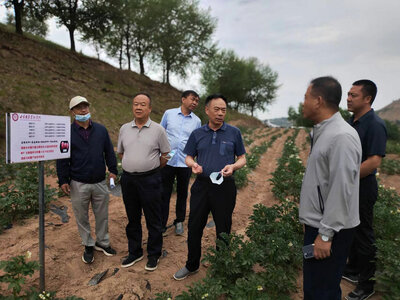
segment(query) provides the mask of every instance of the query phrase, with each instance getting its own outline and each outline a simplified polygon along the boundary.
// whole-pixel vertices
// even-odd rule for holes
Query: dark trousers
[[[378,191],[377,182],[375,176],[369,176],[360,180],[360,193],[359,202],[360,224],[356,227],[354,239],[345,272],[351,274],[355,275],[359,274],[359,280],[358,287],[364,290],[370,291],[373,290],[374,280],[371,279],[374,275],[376,268],[376,254],[375,237],[373,227],[373,209],[377,199]]]
[[[199,268],[201,255],[201,241],[204,228],[207,222],[208,216],[211,210],[216,227],[217,238],[220,238],[220,233],[230,233],[232,222],[232,215],[235,205],[237,192],[235,183],[232,177],[224,178],[222,185],[212,184],[209,178],[199,178],[199,176],[191,187],[190,210],[188,228],[188,258],[186,264],[186,268],[190,271],[194,271]]]
[[[162,185],[163,189],[162,194],[162,225],[164,229],[168,221],[170,200],[172,192],[175,176],[177,181],[177,192],[176,209],[175,207],[176,214],[176,218],[173,223],[184,222],[186,213],[186,207],[188,192],[188,187],[191,174],[192,173],[191,168],[179,167],[172,167],[167,165],[161,169],[162,177]]]
[[[161,221],[161,175],[158,170],[157,172],[149,175],[132,176],[124,172],[121,177],[121,186],[126,212],[128,219],[128,223],[126,227],[126,233],[128,240],[128,248],[131,255],[141,256],[143,254],[142,243],[142,229],[141,222],[142,208],[144,213],[148,233],[148,238],[147,249],[148,257],[160,257],[163,243]]]
[[[340,284],[342,275],[350,249],[354,234],[354,228],[350,229],[344,229],[335,234],[333,239],[331,248],[332,252],[330,257],[322,260],[317,260],[313,258],[309,259],[303,259],[303,280],[304,300],[341,300],[341,291]],[[304,241],[304,245],[312,244],[318,234],[318,229],[305,225]]]

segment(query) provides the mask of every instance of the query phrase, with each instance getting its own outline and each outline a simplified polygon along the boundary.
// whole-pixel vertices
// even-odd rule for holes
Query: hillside
[[[67,49],[47,41],[31,37],[22,37],[12,32],[5,26],[0,23],[0,68],[1,72],[0,81],[0,145],[4,150],[5,138],[5,125],[4,116],[5,112],[19,112],[58,115],[69,115],[68,107],[69,99],[74,96],[79,95],[85,96],[92,103],[91,112],[95,120],[106,125],[115,144],[120,126],[132,119],[131,104],[131,96],[140,91],[146,91],[152,96],[153,106],[151,118],[159,122],[165,110],[179,105],[181,91],[171,86],[155,81],[131,71],[118,69],[104,62],[76,53],[72,53]],[[260,126],[261,122],[253,118],[230,111],[228,115],[228,120],[242,119]],[[202,115],[203,109],[200,105],[196,113]]]
[[[383,119],[384,119],[400,124],[400,99],[394,101],[390,104],[378,111],[378,115]]]

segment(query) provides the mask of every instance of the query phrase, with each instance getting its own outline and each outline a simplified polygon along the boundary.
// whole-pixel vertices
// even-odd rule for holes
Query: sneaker
[[[178,235],[183,235],[184,231],[183,224],[182,222],[177,222],[175,225],[175,234]]]
[[[369,298],[374,294],[374,290],[368,291],[357,288],[356,289],[349,293],[345,298],[347,300],[365,300]]]
[[[167,229],[165,226],[162,230],[162,236],[165,237],[169,234],[167,234]]]
[[[354,284],[358,284],[359,276],[358,274],[343,273],[342,278],[349,282]]]
[[[93,246],[85,246],[85,250],[82,256],[82,261],[87,264],[89,264],[93,262],[94,260]]]
[[[157,257],[150,257],[149,256],[148,261],[145,267],[145,270],[152,271],[156,270],[158,266],[159,258]]]
[[[137,262],[143,259],[143,255],[139,256],[137,256],[129,254],[123,261],[122,263],[122,267],[126,268],[131,266],[135,264]]]
[[[180,281],[178,280],[182,280],[189,276],[198,272],[200,270],[198,269],[192,272],[187,269],[186,266],[176,272],[173,276],[174,279]]]
[[[102,251],[106,256],[113,256],[117,253],[116,250],[115,250],[110,246],[106,247],[102,246],[96,242],[94,248],[94,249],[98,251]]]

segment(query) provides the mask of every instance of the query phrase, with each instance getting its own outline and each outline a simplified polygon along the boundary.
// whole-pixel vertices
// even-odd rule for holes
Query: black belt
[[[154,174],[158,172],[159,171],[159,167],[156,168],[148,171],[142,172],[128,172],[124,170],[123,169],[123,173],[126,175],[133,176],[146,176]]]

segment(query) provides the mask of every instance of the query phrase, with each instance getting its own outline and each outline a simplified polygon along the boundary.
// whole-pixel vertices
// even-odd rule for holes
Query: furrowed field
[[[186,219],[184,236],[175,236],[172,227],[167,231],[168,235],[164,238],[163,257],[156,272],[144,271],[145,259],[126,270],[121,267],[122,258],[127,255],[127,242],[125,234],[126,216],[121,196],[115,190],[110,196],[109,221],[111,243],[118,253],[115,257],[107,257],[96,251],[94,264],[86,265],[81,261],[82,250],[69,198],[63,196],[58,192],[53,163],[46,163],[46,198],[48,210],[45,217],[46,241],[46,293],[38,297],[39,274],[36,270],[38,257],[37,172],[35,163],[10,166],[2,165],[0,173],[0,219],[1,225],[0,242],[2,246],[0,252],[0,295],[6,299],[30,294],[36,299],[78,298],[89,299],[302,299],[302,280],[301,276],[302,258],[302,228],[298,221],[298,205],[301,182],[309,150],[308,133],[303,129],[259,128],[241,128],[247,151],[247,166],[234,174],[239,188],[229,246],[219,243],[220,251],[215,251],[215,229],[210,222],[203,234],[203,261],[200,272],[178,283],[171,276],[185,263],[187,251],[186,239],[187,229]],[[377,292],[371,299],[400,299],[400,176],[399,172],[400,156],[395,145],[388,149],[389,154],[384,160],[378,176],[380,184],[378,201],[375,207],[375,224],[378,251]],[[94,286],[87,285],[94,275],[109,269],[101,282]],[[68,214],[70,220],[64,224],[58,213],[61,209]],[[342,281],[343,296],[355,287]],[[171,204],[169,225],[173,220],[175,206]],[[146,227],[143,219],[144,237],[147,241]]]

